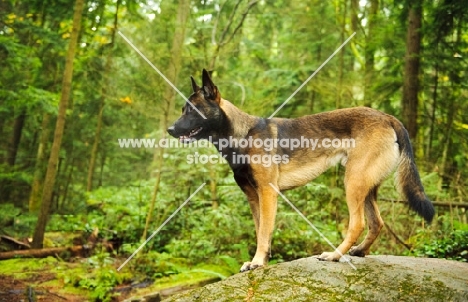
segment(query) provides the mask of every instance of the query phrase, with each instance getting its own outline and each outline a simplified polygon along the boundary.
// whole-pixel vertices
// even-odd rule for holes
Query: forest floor
[[[24,278],[18,279],[17,277],[8,275],[0,275],[0,302],[13,302],[36,301],[53,302],[60,301],[81,302],[87,300],[86,295],[75,294],[63,291],[63,286],[57,285],[44,284],[56,278],[54,273],[45,273],[38,275],[34,275],[29,278],[23,279]]]
[[[219,281],[220,277],[212,272],[208,272],[208,267],[200,268],[196,271],[188,270],[184,272],[155,280],[151,280],[129,270],[121,273],[107,273],[111,270],[115,272],[116,268],[112,266],[89,268],[89,259],[83,258],[77,258],[70,261],[49,257],[44,259],[24,258],[19,258],[0,261],[0,302],[14,302],[45,301],[49,302],[64,301],[79,302],[100,300],[113,301],[122,301],[131,297],[150,295],[156,293],[165,298],[178,293],[214,282]],[[113,283],[107,283],[111,279]]]

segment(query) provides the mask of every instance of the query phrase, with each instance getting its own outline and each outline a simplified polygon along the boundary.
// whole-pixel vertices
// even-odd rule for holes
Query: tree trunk
[[[319,92],[316,88],[312,87],[312,90],[309,105],[309,112],[313,114],[316,101],[320,97]],[[321,62],[322,60],[322,43],[317,43],[316,49],[314,50],[316,63],[317,62]],[[319,24],[318,22],[315,32],[318,41],[322,40],[323,36],[322,31],[323,33],[323,28],[320,22]],[[326,14],[325,13],[325,3],[321,1],[320,1],[318,5],[319,5],[319,13],[322,15]],[[321,82],[318,80],[320,77],[320,73],[318,73],[315,78],[317,79],[314,81]]]
[[[88,192],[92,190],[92,184],[95,167],[96,160],[98,152],[100,138],[101,136],[102,124],[105,101],[104,90],[100,100],[98,116],[97,117],[97,123],[95,135],[93,144],[91,152],[89,164],[88,169],[87,183],[86,190]],[[109,58],[106,60],[110,60]]]
[[[69,162],[63,174],[67,177],[64,188],[63,193],[61,197],[61,201],[59,204],[59,198],[57,202],[58,209],[62,209],[66,206],[66,202],[69,198],[69,190],[71,183],[72,185],[73,178],[73,174],[75,167],[75,158],[72,158]]]
[[[16,158],[19,145],[21,139],[22,131],[26,117],[26,110],[23,109],[20,114],[16,117],[14,121],[12,137],[11,136],[10,145],[8,151],[7,160],[7,164],[12,168],[15,164]]]
[[[439,73],[439,66],[436,62],[435,69],[434,82],[434,86],[432,96],[432,101],[433,99],[430,118],[430,126],[428,139],[426,151],[426,162],[430,162],[431,158],[433,140],[435,124],[436,120],[437,103],[438,85],[439,79],[438,81]]]
[[[101,160],[100,171],[98,183],[98,187],[102,187],[103,183],[103,179],[104,169],[106,158],[106,154],[103,152],[101,152]]]
[[[461,97],[460,88],[462,84],[462,70],[455,68],[449,69],[450,88],[448,89],[449,93],[444,102],[447,107],[447,120],[446,129],[444,136],[443,150],[439,166],[439,174],[440,176],[438,184],[438,189],[441,190],[450,188],[450,184],[454,181],[454,173],[457,169],[454,160],[453,147],[454,143],[452,135],[455,121],[457,121],[458,104],[457,100]],[[459,25],[456,31],[455,38],[453,42],[453,48],[457,50],[460,46],[459,43],[461,40],[461,29]]]
[[[365,63],[364,96],[364,102],[365,106],[371,106],[373,99],[373,94],[371,88],[373,81],[375,81],[374,74],[374,69],[375,61],[374,56],[376,48],[377,43],[375,40],[375,29],[377,20],[377,16],[379,4],[379,0],[371,0],[370,5],[368,21],[368,30],[365,41],[365,47],[364,51],[365,57]]]
[[[23,128],[26,117],[26,110],[23,109],[19,115],[14,119],[12,135],[8,146],[6,162],[8,167],[9,167],[9,171],[13,171],[21,138]],[[9,201],[11,192],[14,185],[12,179],[5,179],[0,182],[0,201]]]
[[[350,2],[351,10],[350,14],[352,15],[350,16],[351,22],[351,28],[352,32],[358,32],[358,26],[359,20],[358,16],[359,6],[359,1],[357,0],[351,0]],[[350,62],[349,69],[350,71],[354,71],[355,67],[355,58],[354,56],[350,56],[349,64]]]
[[[92,148],[91,153],[90,160],[88,168],[87,185],[86,189],[88,192],[92,190],[92,184],[95,168],[101,134],[102,128],[103,118],[103,114],[105,103],[106,93],[107,95],[106,87],[108,83],[106,80],[107,78],[107,73],[110,71],[112,63],[112,56],[109,54],[107,54],[106,61],[104,68],[99,110],[97,118],[97,122],[96,131]],[[115,41],[115,34],[117,30],[119,8],[120,6],[121,0],[118,0],[116,4],[116,11],[114,15],[114,22],[111,37],[111,41],[109,45],[106,45],[108,51],[110,51],[114,45]]]
[[[43,178],[45,163],[44,161],[45,157],[45,151],[46,145],[49,139],[50,132],[48,128],[51,116],[47,113],[44,113],[42,122],[41,127],[41,134],[39,142],[36,160],[36,164],[35,169],[29,201],[29,212],[34,213],[38,211],[40,207],[40,190],[42,186],[42,182]]]
[[[337,90],[335,104],[335,109],[341,108],[341,100],[343,93],[344,67],[344,63],[345,49],[344,47],[340,50],[339,57],[339,70]],[[340,38],[342,44],[345,40],[346,25],[347,5],[347,0],[344,0],[342,4],[341,1],[337,4],[342,12],[341,20],[339,20],[340,25],[341,23]]]
[[[175,85],[181,66],[181,60],[186,27],[187,22],[190,9],[190,0],[180,0],[177,15],[175,27],[175,31],[171,51],[171,60],[167,70],[166,77]],[[164,148],[159,148],[156,152],[154,158],[156,165],[156,178],[149,210],[147,214],[145,226],[142,237],[142,241],[146,239],[149,226],[159,190],[160,181],[163,164]],[[163,113],[160,120],[160,128],[162,131],[162,139],[166,138],[166,130],[168,126],[169,117],[173,115],[175,104],[175,93],[172,87],[168,86],[167,87],[164,94],[164,101],[165,101]]]
[[[217,195],[217,186],[216,179],[217,181],[217,176],[215,168],[215,164],[210,163],[208,169],[209,167],[210,178],[209,182],[212,206],[213,209],[217,209],[219,206],[219,201]]]
[[[79,31],[81,27],[81,20],[84,4],[84,0],[76,0],[74,10],[73,25],[68,48],[62,85],[62,89],[53,141],[45,179],[41,203],[41,208],[33,237],[32,248],[42,248],[45,230],[48,219],[52,195],[56,178],[58,158],[65,125],[66,111],[72,86],[73,70],[73,61],[75,56],[78,39]]]
[[[403,121],[408,131],[410,138],[414,141],[417,134],[418,99],[419,83],[419,74],[421,39],[422,5],[422,0],[411,2],[409,2],[410,7],[409,11],[408,22],[406,46],[403,91],[402,107],[403,115]]]

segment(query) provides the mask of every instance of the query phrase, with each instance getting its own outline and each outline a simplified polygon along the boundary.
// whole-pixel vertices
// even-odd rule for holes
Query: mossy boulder
[[[468,264],[449,260],[392,256],[370,256],[363,258],[348,256],[357,270],[345,262],[322,262],[313,257],[298,260],[269,266],[244,273],[240,273],[219,282],[173,296],[163,301],[316,301],[468,301]]]

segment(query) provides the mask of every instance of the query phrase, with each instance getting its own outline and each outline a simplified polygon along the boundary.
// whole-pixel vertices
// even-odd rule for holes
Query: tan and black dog
[[[193,93],[183,108],[182,115],[168,130],[169,134],[183,142],[204,139],[210,139],[224,158],[225,157],[233,171],[235,180],[246,195],[254,218],[257,238],[257,249],[252,261],[244,263],[240,271],[247,271],[267,264],[277,208],[277,188],[281,191],[301,186],[318,176],[330,167],[340,163],[346,167],[345,178],[346,199],[350,216],[348,229],[345,239],[338,247],[339,251],[325,252],[320,255],[320,260],[337,261],[347,252],[351,255],[363,257],[369,253],[370,247],[384,225],[376,203],[378,189],[383,180],[393,171],[397,170],[396,185],[407,199],[410,207],[427,221],[431,221],[434,215],[434,207],[425,194],[414,160],[412,148],[406,129],[395,117],[370,108],[362,107],[336,110],[292,119],[275,118],[269,119],[249,115],[221,97],[219,90],[212,81],[207,71],[203,69],[202,84],[200,88],[191,77]],[[365,217],[368,224],[368,232],[362,243],[355,247],[353,246],[365,228]],[[281,142],[273,147],[260,146],[261,140]],[[291,148],[293,144],[288,142],[300,140],[304,144],[299,147]],[[316,146],[303,146],[307,141],[316,142]],[[230,139],[230,144],[221,146],[220,141]],[[244,144],[236,143],[243,140]],[[238,156],[244,156],[240,161]],[[200,111],[206,118],[202,117]]]

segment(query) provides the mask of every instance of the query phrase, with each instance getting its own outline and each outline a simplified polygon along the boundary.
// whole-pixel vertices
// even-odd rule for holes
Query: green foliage
[[[115,286],[125,281],[129,278],[128,274],[121,273],[117,272],[114,265],[115,259],[111,258],[108,253],[98,253],[96,255],[86,259],[83,265],[81,273],[70,274],[68,271],[64,271],[57,274],[59,278],[63,279],[64,283],[70,285],[84,289],[89,292],[89,298],[93,301],[111,301],[114,296],[115,298],[118,294],[113,291]]]
[[[161,181],[148,233],[152,234],[201,183],[217,183],[213,190],[208,184],[153,238],[130,264],[133,272],[160,280],[181,276],[199,263],[205,263],[222,268],[222,272],[206,267],[197,269],[223,276],[237,272],[241,263],[250,260],[255,251],[255,229],[248,204],[226,164],[208,165],[187,163],[187,154],[216,154],[215,148],[171,148],[164,150],[162,170],[158,171],[154,148],[121,148],[117,143],[120,138],[163,138],[162,122],[175,120],[184,101],[176,94],[174,111],[165,109],[167,83],[116,34],[112,43],[115,19],[123,33],[165,74],[171,67],[171,42],[176,28],[177,1],[91,1],[83,18],[70,101],[54,191],[52,215],[46,230],[57,233],[77,233],[84,240],[95,227],[99,228],[101,240],[122,240],[123,244],[111,257],[128,257],[140,244],[154,190],[154,173],[161,172]],[[260,1],[244,16],[247,2],[215,1],[192,1],[182,52],[182,61],[174,83],[187,97],[191,91],[189,75],[199,79],[201,68],[213,69],[213,78],[224,97],[250,114],[268,116],[297,89],[354,30],[357,34],[277,115],[283,117],[295,117],[328,110],[365,104],[401,118],[402,91],[408,6],[405,2],[380,1],[375,24],[371,30],[369,3],[352,8],[350,1]],[[30,237],[37,216],[27,211],[30,188],[36,171],[43,179],[53,134],[43,146],[39,145],[44,129],[53,132],[72,15],[69,1],[53,1],[44,6],[42,1],[5,1],[0,12],[0,153],[0,232],[20,238]],[[424,5],[418,118],[419,134],[414,144],[417,162],[427,194],[433,201],[467,201],[468,160],[466,156],[468,120],[466,74],[468,41],[466,16],[468,7],[460,1],[426,1]],[[459,222],[466,221],[466,210],[437,207],[438,219],[429,228],[403,204],[378,202],[383,218],[396,234],[413,245],[415,254],[466,261],[466,228]],[[332,243],[339,243],[345,234],[348,222],[342,168],[335,168],[304,187],[284,193]],[[272,262],[288,261],[330,250],[328,244],[280,197],[276,225],[273,235]],[[71,276],[62,275],[65,281],[93,292],[93,299],[106,300],[112,296],[111,288],[126,279],[117,273],[110,255],[99,253],[85,263],[87,271]],[[90,156],[96,135],[98,112],[103,101],[104,107],[92,192],[85,192]],[[372,253],[404,255],[404,249],[384,227]],[[17,119],[22,113],[26,116],[13,166],[8,164]],[[399,201],[393,182],[390,178],[380,187],[379,198]],[[371,81],[366,73],[366,59],[373,61]],[[43,113],[52,115],[51,122],[42,129]],[[42,160],[36,162],[39,149],[45,152]],[[51,245],[69,244],[69,240],[57,241]]]
[[[37,216],[35,214],[31,214],[27,212],[22,211],[22,209],[17,207],[10,203],[6,203],[4,204],[0,204],[0,233],[7,235],[12,236],[19,238],[27,238],[29,235],[31,230],[34,226],[37,220]]]
[[[416,255],[433,258],[441,258],[460,261],[464,262],[468,262],[468,224],[457,223],[454,227],[456,228],[452,230],[438,230],[434,232],[420,232],[411,239],[411,242],[417,247],[411,252]]]
[[[166,253],[159,253],[150,251],[147,253],[145,253],[138,256],[134,260],[130,265],[133,271],[139,273],[147,278],[154,279],[165,277],[172,275],[177,274],[186,269],[189,259],[181,258],[176,258],[173,256]]]

